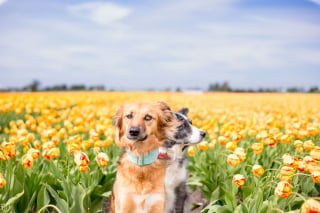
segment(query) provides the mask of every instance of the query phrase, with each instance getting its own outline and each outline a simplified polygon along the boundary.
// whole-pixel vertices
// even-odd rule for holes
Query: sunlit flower
[[[230,141],[225,145],[227,150],[233,150],[237,147],[237,143],[233,141]]]
[[[292,185],[291,185],[286,181],[280,181],[277,185],[276,189],[275,190],[275,195],[279,196],[280,197],[286,198],[290,196],[292,193]]]
[[[299,159],[297,169],[300,171],[305,171],[306,165],[304,161],[300,160]]]
[[[309,198],[309,199],[305,201],[301,207],[301,212],[304,213],[320,213],[320,202],[315,200],[316,199]]]
[[[80,166],[79,169],[81,172],[84,172],[88,170],[90,168],[86,165],[84,166]]]
[[[207,141],[203,141],[198,144],[197,145],[198,149],[206,151],[204,150],[207,150],[209,147],[209,145]]]
[[[6,180],[2,173],[0,173],[0,187],[4,187],[6,184]]]
[[[33,159],[37,159],[40,155],[40,151],[36,149],[32,148],[28,150],[28,154],[30,154],[31,155]]]
[[[260,165],[254,165],[252,168],[252,170],[253,174],[259,177],[263,175],[264,173],[264,168]]]
[[[87,154],[81,151],[76,151],[74,154],[74,159],[75,163],[79,166],[87,166],[89,163],[89,159],[87,155],[85,155]]]
[[[58,147],[54,147],[54,148],[47,149],[43,151],[43,156],[48,160],[53,159],[51,158],[56,158],[60,155],[60,151]]]
[[[96,157],[96,161],[99,166],[107,166],[109,161],[109,158],[107,154],[102,152],[98,153]]]
[[[233,176],[233,181],[237,186],[242,187],[245,183],[246,179],[244,175],[240,174],[237,174]]]
[[[33,158],[30,154],[26,154],[22,157],[21,161],[22,159],[22,163],[25,168],[31,168],[33,165]]]
[[[303,148],[306,150],[313,150],[315,146],[315,145],[312,140],[308,140],[303,143]]]
[[[227,163],[232,166],[235,166],[239,164],[240,162],[240,157],[239,159],[238,155],[234,154],[229,154],[227,157]]]
[[[193,156],[194,156],[196,152],[196,148],[193,146],[189,146],[187,150],[188,155],[192,157]]]
[[[316,170],[311,172],[311,177],[313,178],[314,182],[320,184],[320,170]]]
[[[234,154],[235,154],[239,157],[240,161],[244,161],[246,158],[246,154],[244,149],[240,147],[239,147],[234,150]]]
[[[39,140],[35,140],[33,143],[34,148],[39,149],[41,148],[41,142]]]
[[[0,160],[7,160],[7,157],[2,153],[4,152],[0,151]]]
[[[298,160],[297,158],[293,156],[288,153],[285,153],[282,157],[283,162],[285,166],[295,167],[295,169],[298,165]]]
[[[8,158],[16,156],[16,148],[15,144],[13,144],[9,142],[4,142],[1,144],[1,148],[5,156],[10,157]]]
[[[293,136],[291,135],[290,135],[284,134],[286,135],[282,135],[280,138],[280,142],[284,144],[289,144],[292,140]]]
[[[251,147],[253,150],[255,154],[259,154],[263,151],[264,147],[265,146],[261,143],[253,143],[251,146]]]
[[[226,145],[226,144],[229,140],[227,137],[223,136],[219,136],[218,139],[218,143],[222,145]]]
[[[316,160],[320,161],[320,147],[319,146],[315,146],[313,150],[310,151],[310,156],[315,160]]]
[[[287,166],[283,166],[280,170],[280,175],[283,176],[293,176],[295,173],[295,169],[291,167]]]
[[[276,140],[270,137],[269,137],[267,138],[266,138],[263,140],[264,144],[268,145],[272,147],[276,145]]]
[[[303,142],[300,140],[295,140],[294,143],[294,145],[296,149],[303,148]]]

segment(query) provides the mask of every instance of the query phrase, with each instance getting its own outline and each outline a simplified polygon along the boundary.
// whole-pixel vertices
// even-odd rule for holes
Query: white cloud
[[[9,0],[0,0],[0,6],[7,2]]]
[[[92,21],[96,23],[104,25],[107,24],[123,19],[129,15],[131,11],[129,8],[127,8],[117,5],[113,3],[95,2],[91,2],[89,3],[84,3],[76,5],[69,6],[68,5],[67,10],[71,13],[78,16],[83,17]]]
[[[320,0],[308,0],[310,1],[319,5],[320,5]]]

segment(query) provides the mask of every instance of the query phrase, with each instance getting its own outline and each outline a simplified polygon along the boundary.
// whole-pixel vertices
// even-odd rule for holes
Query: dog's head
[[[205,132],[196,127],[192,125],[192,121],[187,117],[188,112],[188,108],[184,108],[174,113],[176,122],[175,121],[174,126],[169,129],[167,129],[167,139],[166,144],[169,148],[171,144],[172,145],[177,144],[182,144],[186,145],[191,144],[195,144],[201,142],[204,138],[206,134]]]
[[[169,127],[171,123],[173,116],[168,105],[163,102],[157,102],[155,103],[138,103],[126,104],[121,107],[116,114],[115,118],[116,134],[116,139],[117,143],[120,147],[124,147],[137,154],[144,154],[149,151],[162,145],[163,145],[165,138],[165,129]]]

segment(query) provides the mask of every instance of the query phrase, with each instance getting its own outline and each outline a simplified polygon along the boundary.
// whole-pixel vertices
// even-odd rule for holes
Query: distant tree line
[[[76,84],[69,86],[66,84],[62,84],[51,86],[44,87],[40,87],[41,83],[36,79],[29,84],[20,88],[14,88],[0,89],[0,91],[30,91],[34,92],[39,91],[115,91],[112,89],[107,89],[102,85],[91,86],[87,86],[83,84]],[[241,89],[233,88],[226,82],[220,83],[216,82],[209,85],[207,91],[212,92],[237,92],[241,93],[242,92],[257,93],[261,92],[276,93],[280,92],[299,93],[320,93],[319,87],[313,86],[306,90],[302,88],[298,87],[290,87],[286,89],[270,88],[246,89]],[[177,92],[185,91],[181,87],[178,87],[174,90]],[[173,91],[169,88],[166,88],[161,91]],[[153,89],[147,89],[147,91],[156,91]],[[193,89],[194,90],[202,90],[198,88]]]
[[[240,89],[232,88],[227,81],[222,83],[213,83],[209,85],[208,90],[208,91],[217,92],[270,92],[274,93],[279,92],[300,93],[320,93],[320,89],[316,86],[313,86],[306,90],[302,88],[298,87],[290,87],[284,90],[283,89],[273,88],[269,88],[249,89]]]
[[[87,86],[83,84],[76,84],[69,86],[65,84],[56,85],[52,86],[47,86],[42,88],[40,87],[40,83],[38,80],[34,80],[29,84],[20,88],[14,88],[0,89],[0,91],[30,91],[34,92],[39,91],[94,91],[104,91],[105,89],[106,88],[102,85],[92,86]]]

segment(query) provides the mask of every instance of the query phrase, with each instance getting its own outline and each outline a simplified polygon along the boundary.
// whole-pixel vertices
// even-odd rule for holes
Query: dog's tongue
[[[166,152],[165,153],[161,152],[158,153],[158,158],[161,159],[169,159],[169,158]]]

